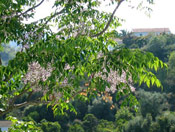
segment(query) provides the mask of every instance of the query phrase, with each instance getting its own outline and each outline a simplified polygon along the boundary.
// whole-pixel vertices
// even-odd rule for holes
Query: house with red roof
[[[159,35],[164,33],[169,34],[171,34],[170,30],[168,29],[170,28],[136,28],[132,30],[133,35],[136,36],[147,36],[148,34],[152,34]]]

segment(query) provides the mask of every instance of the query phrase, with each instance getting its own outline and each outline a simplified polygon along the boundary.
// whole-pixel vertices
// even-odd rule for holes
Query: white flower
[[[117,91],[116,87],[119,83],[123,82],[124,83],[128,83],[130,87],[132,92],[136,91],[135,90],[135,89],[131,84],[132,80],[130,77],[127,81],[126,76],[126,72],[123,71],[120,77],[120,75],[119,75],[117,71],[112,71],[114,70],[110,69],[110,73],[108,73],[108,76],[104,75],[101,74],[103,73],[99,73],[95,74],[95,77],[101,77],[102,79],[107,81],[111,85],[110,88],[106,86],[106,87],[105,91],[108,92],[116,93],[115,92]],[[104,69],[104,73],[105,72],[108,70]]]
[[[26,85],[29,81],[31,83],[36,83],[40,81],[40,80],[45,81],[51,76],[51,71],[52,73],[53,69],[50,64],[48,64],[48,68],[46,70],[43,66],[42,68],[41,65],[37,62],[33,62],[28,65],[28,70],[27,74],[23,77],[23,81]]]

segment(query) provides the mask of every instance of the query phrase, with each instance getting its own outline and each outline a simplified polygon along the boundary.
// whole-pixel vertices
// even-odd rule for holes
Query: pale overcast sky
[[[148,16],[144,14],[144,12],[138,10],[132,9],[128,7],[127,3],[123,2],[119,9],[116,13],[116,16],[122,19],[125,19],[125,22],[122,22],[122,27],[118,28],[121,29],[123,29],[130,30],[134,28],[170,28],[170,29],[172,33],[175,33],[175,0],[155,0],[155,4],[152,6],[153,12],[150,13],[151,17],[148,17]],[[50,0],[46,2],[37,10],[36,18],[41,18],[50,14],[50,7],[52,0]],[[103,8],[108,11],[113,11],[114,7]],[[135,1],[141,1],[139,0],[132,0]]]
[[[122,28],[126,29],[139,28],[170,28],[171,32],[174,33],[175,33],[175,0],[155,0],[155,4],[152,6],[153,12],[151,12],[150,17],[146,16],[143,12],[139,11],[133,10],[127,7],[125,3],[122,4],[120,8],[118,14],[116,13],[117,16],[126,20],[127,21],[122,24]]]

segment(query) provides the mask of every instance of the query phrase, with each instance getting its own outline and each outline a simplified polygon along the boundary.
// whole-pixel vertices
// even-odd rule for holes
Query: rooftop
[[[133,32],[170,32],[169,28],[136,28],[131,31]]]

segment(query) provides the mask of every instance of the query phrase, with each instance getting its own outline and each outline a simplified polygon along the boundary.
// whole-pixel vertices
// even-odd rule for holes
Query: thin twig
[[[107,24],[104,29],[100,32],[94,35],[90,36],[91,37],[97,37],[101,35],[109,28],[110,24],[111,23],[114,16],[117,10],[121,4],[124,0],[120,0],[117,5],[112,14]]]
[[[45,25],[56,16],[62,13],[64,13],[62,12],[66,9],[64,7],[61,11],[57,12],[53,15],[49,17],[49,19],[43,24]]]
[[[45,25],[56,16],[63,13],[66,8],[66,5],[63,9],[58,12],[54,12],[56,13],[49,17],[49,19],[43,24]],[[70,0],[66,3],[69,4],[70,4],[71,0]]]
[[[41,1],[41,2],[34,6],[30,8],[24,12],[16,16],[18,17],[22,16],[29,12],[30,11],[40,6],[44,1],[44,0]]]

